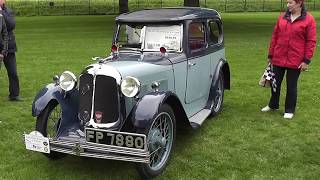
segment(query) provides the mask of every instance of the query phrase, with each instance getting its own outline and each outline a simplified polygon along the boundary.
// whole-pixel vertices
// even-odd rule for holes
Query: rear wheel
[[[211,92],[213,93],[213,97],[211,101],[211,115],[214,116],[218,115],[222,108],[224,96],[224,78],[223,73],[224,72],[220,71],[217,83],[217,88],[211,88],[216,90],[214,91],[216,92]]]
[[[60,104],[56,101],[51,101],[37,118],[36,126],[36,130],[40,132],[45,137],[52,137],[50,138],[56,137],[58,128],[59,128],[61,120],[61,108]],[[60,153],[51,151],[50,154],[44,153],[44,155],[51,159],[57,159],[61,158],[65,156],[65,154]]]
[[[138,129],[137,132],[146,134],[147,138],[147,143],[150,154],[150,164],[142,163],[137,163],[136,166],[137,170],[142,177],[148,179],[156,176],[162,173],[166,167],[170,158],[171,152],[175,142],[176,127],[175,117],[172,109],[169,105],[165,104],[160,107],[158,114],[155,117],[150,127],[145,129]]]

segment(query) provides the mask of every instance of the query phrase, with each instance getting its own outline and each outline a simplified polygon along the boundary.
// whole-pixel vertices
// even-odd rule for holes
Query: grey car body
[[[33,116],[37,117],[37,124],[36,129],[45,137],[49,137],[49,129],[53,129],[53,135],[50,135],[50,154],[45,154],[50,158],[54,159],[60,157],[64,154],[70,154],[89,157],[137,162],[138,172],[144,177],[150,178],[159,175],[165,168],[169,159],[175,139],[176,127],[181,123],[187,124],[194,128],[199,128],[204,121],[211,115],[215,116],[222,108],[224,89],[230,89],[230,71],[225,55],[222,21],[218,12],[214,10],[201,8],[167,8],[137,11],[117,16],[112,51],[109,57],[103,57],[95,58],[98,62],[91,64],[84,69],[79,78],[78,86],[65,90],[62,81],[68,81],[67,76],[48,85],[40,91],[35,98],[32,108]],[[53,119],[54,123],[50,125],[49,119]],[[137,41],[133,45],[128,41]],[[161,52],[156,48],[161,47]],[[154,42],[152,38],[158,38]],[[153,35],[158,32],[158,36]]]

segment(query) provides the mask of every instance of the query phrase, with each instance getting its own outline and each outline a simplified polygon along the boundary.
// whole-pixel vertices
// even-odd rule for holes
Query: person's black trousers
[[[19,96],[20,87],[19,86],[19,80],[17,72],[17,68],[16,61],[15,53],[8,53],[6,57],[5,57],[3,61],[5,66],[6,67],[9,81],[9,98],[11,98]]]
[[[271,90],[271,97],[269,103],[269,107],[273,109],[278,109],[279,107],[279,101],[281,89],[281,84],[285,73],[286,71],[286,77],[287,89],[285,103],[285,112],[288,113],[294,113],[295,111],[296,104],[297,98],[297,86],[298,80],[300,73],[300,69],[293,69],[284,67],[274,66],[273,64],[273,71],[275,74],[276,83],[277,85],[276,92],[273,92],[272,87]]]

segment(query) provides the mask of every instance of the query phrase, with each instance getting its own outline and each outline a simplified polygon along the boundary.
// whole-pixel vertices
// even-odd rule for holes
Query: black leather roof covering
[[[153,9],[149,9],[138,11],[122,14],[117,17],[116,16],[116,21],[121,22],[149,22],[147,23],[154,22],[167,22],[180,21],[193,19],[212,18],[216,17],[220,18],[220,16],[216,10],[209,9],[203,8],[194,8],[196,7],[190,8],[185,7],[181,8],[171,8]]]

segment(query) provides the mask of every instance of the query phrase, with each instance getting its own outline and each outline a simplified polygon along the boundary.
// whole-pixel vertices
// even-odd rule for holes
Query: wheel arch
[[[223,77],[223,88],[226,89],[230,90],[230,71],[228,62],[224,59],[220,59],[219,63],[218,64],[215,69],[211,84],[210,89],[208,100],[206,106],[207,109],[211,109],[211,104],[215,96],[215,92],[218,87],[218,82],[220,74],[222,73]]]
[[[190,123],[187,116],[186,112],[185,112],[183,107],[177,96],[172,96],[174,95],[170,96],[165,100],[165,104],[168,104],[172,109],[173,110],[177,125],[181,127],[190,126]]]
[[[78,128],[80,127],[80,122],[77,115],[78,114],[79,100],[79,91],[75,89],[71,91],[66,93],[67,92],[62,91],[60,87],[54,84],[50,84],[46,86],[46,87],[39,91],[34,100],[32,106],[32,115],[35,117],[39,117],[44,111],[48,104],[54,101],[57,101],[59,105],[60,103],[62,115],[61,120],[61,129],[60,127],[58,131],[57,134],[59,136],[62,131],[69,128],[73,127]]]
[[[48,84],[48,85],[40,90],[37,94],[33,101],[32,106],[32,116],[35,117],[40,115],[41,113],[47,106],[52,100],[54,100],[58,101],[56,95],[57,92],[59,92],[59,86],[55,86],[54,84]]]
[[[137,128],[146,128],[150,126],[150,124],[157,114],[160,107],[164,104],[168,104],[172,109],[174,113],[177,123],[184,123],[189,120],[187,120],[187,116],[179,99],[175,93],[169,91],[167,92],[153,92],[146,95],[141,98],[136,105],[133,110],[132,124]]]
[[[230,90],[231,86],[230,88],[230,70],[229,65],[226,61],[225,63],[223,63],[221,70],[222,70],[224,77],[224,85],[225,89],[226,89]]]
[[[214,70],[213,75],[213,77],[211,87],[216,87],[218,80],[220,72],[224,73],[223,74],[224,84],[224,88],[230,90],[230,70],[228,62],[224,59],[220,59],[219,63],[218,64]]]

